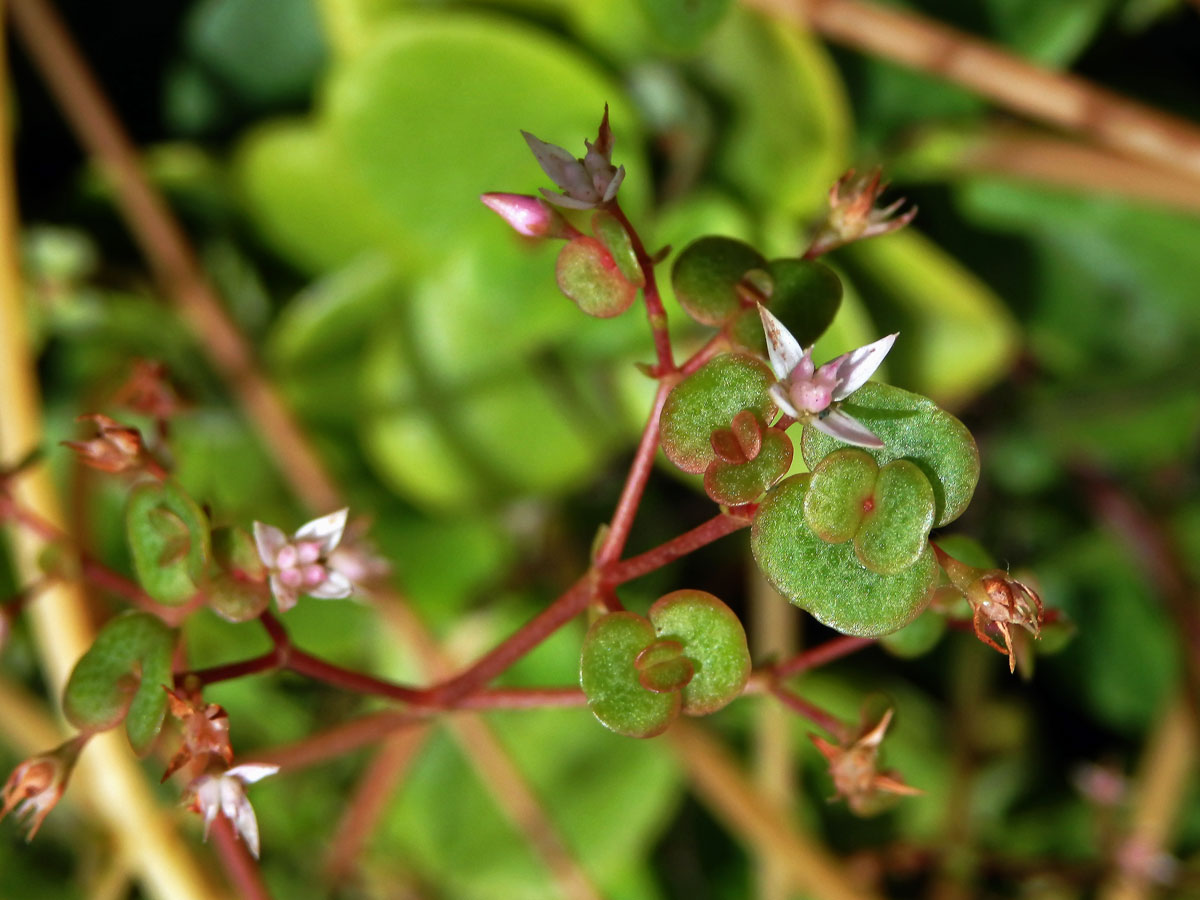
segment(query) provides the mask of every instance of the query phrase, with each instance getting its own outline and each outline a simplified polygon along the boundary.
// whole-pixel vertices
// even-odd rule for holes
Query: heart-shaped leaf
[[[683,649],[682,644],[675,640],[660,640],[646,647],[636,658],[634,664],[638,672],[639,681],[645,689],[657,693],[679,692],[693,677],[695,671],[693,661],[682,655]]]
[[[659,638],[680,642],[684,655],[693,662],[694,674],[682,689],[683,712],[690,715],[705,715],[720,709],[742,693],[750,673],[751,665],[744,628],[736,615],[718,598],[706,592],[695,590],[679,590],[661,597],[650,608],[648,615]]]
[[[716,457],[712,444],[712,434],[715,430],[728,428],[735,415],[745,410],[751,410],[760,421],[766,421],[775,410],[767,392],[774,379],[766,364],[753,357],[741,354],[722,354],[676,385],[668,397],[661,418],[661,444],[668,459],[685,472],[702,473]]]
[[[597,619],[589,629],[583,643],[580,668],[580,683],[592,712],[603,725],[613,731],[627,736],[644,738],[654,736],[664,731],[679,712],[681,701],[680,692],[656,693],[643,686],[636,663],[640,654],[657,640],[654,627],[645,618],[629,612],[615,612]]]
[[[704,488],[710,498],[723,505],[734,506],[752,502],[760,496],[772,485],[786,474],[792,464],[793,450],[791,441],[783,431],[771,428],[761,432],[759,449],[753,459],[743,463],[732,463],[719,458],[713,460],[705,471]]]
[[[600,318],[614,317],[625,311],[636,299],[637,288],[627,280],[604,244],[592,237],[580,236],[567,243],[559,253],[556,264],[556,277],[560,290],[586,314]]]
[[[63,710],[68,720],[82,731],[97,731],[112,728],[124,720],[131,745],[140,756],[146,754],[160,729],[167,705],[167,696],[163,687],[172,685],[172,659],[176,634],[156,617],[147,613],[131,611],[114,618],[100,631],[92,645],[76,664],[64,689]]]
[[[869,381],[841,405],[847,412],[858,419],[884,442],[884,448],[866,450],[881,466],[897,459],[905,459],[919,467],[933,488],[936,508],[934,526],[941,527],[956,519],[969,504],[979,476],[979,455],[973,437],[960,421],[926,398],[892,386]],[[831,453],[848,445],[807,425],[802,433],[801,453],[811,469]]]
[[[912,566],[895,575],[882,575],[863,566],[850,543],[832,544],[825,542],[806,525],[804,513],[805,498],[811,476],[805,473],[785,480],[769,493],[756,514],[751,541],[753,553],[760,570],[780,593],[830,627],[847,634],[874,637],[896,631],[913,619],[927,606],[938,570],[933,551],[927,547]]]
[[[839,277],[831,268],[817,261],[789,258],[771,260],[766,267],[769,294],[763,303],[779,319],[802,346],[809,347],[829,328],[841,305],[843,286]],[[759,355],[766,355],[767,349],[761,321],[756,308],[749,308],[740,313],[730,327],[730,335],[736,344]]]
[[[811,479],[804,503],[805,520],[809,528],[827,543],[842,543],[853,539],[860,529],[868,506],[874,504],[874,494],[879,468],[873,457],[860,449],[844,449],[830,454],[813,467]]]
[[[204,575],[210,555],[209,526],[206,516],[196,502],[175,482],[142,482],[131,491],[126,511],[126,529],[136,572],[142,585],[155,600],[165,605],[176,606],[185,602],[196,593]]]
[[[671,278],[676,297],[688,315],[705,325],[720,326],[738,315],[745,308],[735,288],[749,270],[765,268],[766,260],[755,250],[743,242],[727,237],[710,236],[700,238],[687,246],[680,254],[673,265]]]
[[[875,484],[871,504],[854,539],[855,550],[861,562],[880,574],[896,574],[912,566],[926,549],[935,511],[935,502],[932,486],[919,468],[906,460],[896,460],[880,468]]]

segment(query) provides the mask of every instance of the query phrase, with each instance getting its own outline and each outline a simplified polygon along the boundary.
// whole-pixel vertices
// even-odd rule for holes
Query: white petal
[[[220,788],[220,803],[221,811],[232,824],[236,822],[243,805],[249,802],[244,792],[243,785],[237,779],[229,777],[227,773],[218,777]]]
[[[771,366],[777,378],[784,381],[800,363],[806,354],[799,343],[780,321],[762,305],[757,304],[766,337]]]
[[[807,424],[826,434],[846,443],[873,449],[884,448],[884,443],[862,423],[840,409],[831,408],[823,418],[813,418]]]
[[[625,177],[625,170],[622,164],[617,170],[615,174],[608,184],[602,196],[603,201],[607,202],[613,199],[616,195],[619,188]]]
[[[274,764],[252,763],[244,763],[228,770],[225,774],[238,779],[246,784],[251,784],[278,772],[280,767]]]
[[[353,583],[343,574],[336,571],[329,571],[325,580],[314,588],[306,591],[309,596],[318,599],[342,599],[350,596],[353,591]]]
[[[248,800],[243,797],[243,804],[239,807],[237,817],[231,820],[237,833],[241,836],[251,854],[258,860],[260,853],[260,840],[256,817],[253,808]]]
[[[540,140],[528,132],[522,131],[522,134],[542,169],[556,185],[569,193],[580,187],[590,187],[590,179],[586,170],[581,162],[565,149]]]
[[[563,208],[582,210],[594,208],[597,204],[596,200],[582,200],[556,193],[544,188],[539,188],[540,192],[547,201],[553,205]]]
[[[276,601],[277,607],[280,613],[286,612],[296,605],[298,598],[298,593],[296,589],[284,585],[277,575],[272,574],[269,580],[272,593]]]
[[[340,541],[345,528],[348,514],[348,508],[344,508],[335,512],[307,523],[298,530],[295,535],[295,540],[315,540],[319,542],[322,556],[329,554],[337,545]]]
[[[802,418],[798,412],[791,403],[784,385],[777,382],[768,389],[768,393],[771,399],[780,411],[794,419],[798,419]]]
[[[288,543],[288,539],[284,532],[276,527],[256,521],[253,524],[253,532],[258,552],[261,560],[265,566],[273,569],[276,565],[276,558],[280,550]]]
[[[837,385],[832,396],[835,401],[844,399],[868,381],[878,368],[892,347],[899,333],[894,333],[877,341],[854,350],[839,357],[822,367],[836,366]]]

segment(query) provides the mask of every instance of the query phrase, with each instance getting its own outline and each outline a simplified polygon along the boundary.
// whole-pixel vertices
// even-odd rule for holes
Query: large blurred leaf
[[[349,165],[401,231],[412,253],[443,255],[472,231],[495,228],[492,218],[479,215],[478,195],[489,190],[526,190],[546,183],[519,132],[522,128],[583,156],[583,139],[594,137],[607,101],[616,138],[615,160],[634,172],[642,172],[636,140],[636,122],[620,92],[590,61],[545,33],[496,15],[413,14],[395,17],[366,51],[335,66],[326,100],[330,127]],[[636,209],[645,181],[631,178],[622,189],[622,199]]]
[[[615,882],[625,882],[646,854],[676,799],[678,777],[667,748],[662,742],[629,740],[598,728],[585,710],[547,710],[497,716],[492,719],[500,736],[572,850],[606,897],[610,896]],[[450,895],[466,900],[503,897],[507,900],[546,900],[559,895],[541,861],[507,821],[458,749],[439,733],[416,763],[383,828],[389,845],[402,847],[408,862],[421,875],[447,885]]]
[[[901,334],[888,360],[895,378],[904,385],[929,396],[947,407],[962,403],[1002,377],[1017,349],[1017,332],[1010,315],[1001,302],[983,283],[915,230],[905,230],[886,237],[851,245],[839,257],[872,309],[881,332],[899,330]]]

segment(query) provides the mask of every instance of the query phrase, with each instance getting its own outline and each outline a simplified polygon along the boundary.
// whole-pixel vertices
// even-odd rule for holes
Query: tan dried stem
[[[109,733],[92,740],[73,775],[73,784],[115,839],[116,853],[127,857],[149,895],[174,900],[210,900],[220,895],[204,876],[201,868],[154,799],[121,734]],[[19,230],[7,107],[0,114],[0,394],[4,406],[0,421],[0,468],[24,458],[44,441],[39,387],[29,338],[17,253]],[[60,692],[74,663],[83,655],[94,637],[81,582],[65,576],[44,587],[26,609],[50,693]],[[16,502],[62,530],[65,521],[49,470],[43,463],[24,471],[9,486]],[[31,584],[43,577],[37,560],[47,544],[43,536],[21,527],[9,529],[14,564],[22,584]],[[7,60],[0,49],[0,98],[10,99]],[[0,48],[7,45],[0,33]]]
[[[1087,138],[1130,157],[1146,160],[1194,179],[1200,179],[1200,127],[1103,88],[1083,78],[1030,63],[990,43],[910,11],[854,0],[746,0],[747,4],[780,19],[807,26],[838,43],[928,73],[967,88],[1013,112]]]
[[[1133,807],[1125,842],[1136,847],[1137,856],[1147,860],[1169,851],[1171,836],[1179,820],[1183,802],[1189,796],[1188,782],[1194,776],[1197,753],[1197,725],[1191,705],[1182,695],[1167,709],[1148,739],[1141,759],[1133,796]],[[1160,887],[1146,878],[1118,866],[1098,893],[1098,900],[1146,900],[1160,894]]]
[[[332,478],[274,387],[257,367],[251,348],[226,313],[216,293],[202,271],[187,238],[165,202],[143,173],[137,152],[71,38],[46,0],[12,0],[11,8],[24,43],[76,135],[114,187],[118,204],[165,292],[194,331],[281,468],[293,491],[313,510],[329,510],[345,505]],[[516,779],[512,783],[491,785],[513,821],[518,822],[570,898],[596,897],[581,868],[558,838],[548,817],[517,773],[502,746],[481,720],[462,717],[456,730],[465,752],[481,770],[504,772]],[[432,662],[441,658],[434,638],[398,597],[381,597],[381,606],[390,611],[387,620]],[[443,660],[436,668],[447,670]]]
[[[667,733],[698,797],[729,830],[742,841],[748,852],[772,856],[773,865],[786,872],[795,891],[819,900],[880,900],[879,895],[851,881],[846,874],[846,866],[811,837],[798,829],[785,812],[753,787],[737,762],[722,744],[699,727],[686,722],[675,722]]]

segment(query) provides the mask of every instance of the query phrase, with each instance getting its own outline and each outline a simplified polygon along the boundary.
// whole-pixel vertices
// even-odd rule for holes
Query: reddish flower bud
[[[877,200],[888,185],[881,181],[881,171],[877,170],[857,178],[851,169],[837,181],[829,192],[829,211],[805,256],[810,259],[846,244],[895,231],[906,225],[916,216],[916,207],[897,215],[904,202],[903,198],[885,207],[876,207]]]
[[[79,417],[78,421],[91,421],[97,426],[98,436],[86,441],[68,441],[62,443],[75,451],[81,462],[102,471],[113,473],[125,471],[140,465],[142,460],[142,443],[141,436],[137,429],[122,425],[109,417],[99,414]]]
[[[480,198],[483,203],[499,215],[519,234],[533,238],[568,238],[571,228],[562,216],[545,202],[537,198],[526,195],[493,192],[482,194]]]

